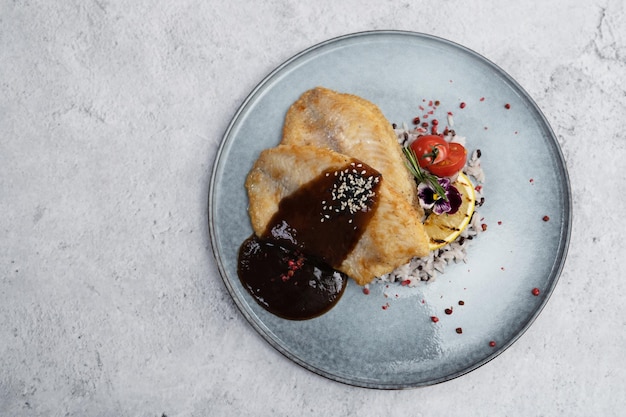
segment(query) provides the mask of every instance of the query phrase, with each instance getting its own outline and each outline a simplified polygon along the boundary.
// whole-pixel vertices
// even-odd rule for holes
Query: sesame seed
[[[345,169],[342,171],[335,171],[335,176],[339,178],[333,185],[331,192],[331,200],[339,203],[328,206],[324,206],[324,210],[333,209],[337,212],[347,211],[351,214],[367,209],[368,204],[370,199],[374,197],[375,193],[373,190],[375,184],[381,180],[378,176],[365,177],[367,170]],[[350,165],[362,168],[362,164],[351,163]]]

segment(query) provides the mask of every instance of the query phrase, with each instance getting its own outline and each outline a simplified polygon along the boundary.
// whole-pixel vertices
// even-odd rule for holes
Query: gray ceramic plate
[[[525,91],[507,74],[480,55],[451,42],[423,34],[392,31],[377,31],[353,34],[324,42],[300,53],[273,71],[251,92],[234,117],[223,138],[212,175],[209,199],[209,224],[214,253],[225,285],[239,308],[255,330],[282,354],[305,368],[336,381],[369,388],[394,389],[423,386],[453,379],[488,362],[517,340],[537,317],[556,285],[568,248],[571,220],[570,190],[567,172],[557,141],[542,113]],[[359,95],[377,104],[391,122],[410,124],[414,116],[424,113],[418,107],[439,99],[438,118],[445,122],[447,110],[454,112],[454,128],[468,140],[468,149],[481,149],[486,181],[484,186],[486,201],[480,212],[489,229],[470,244],[467,263],[452,264],[436,281],[413,288],[373,285],[368,296],[352,281],[336,307],[321,317],[306,321],[287,321],[263,310],[244,290],[237,276],[237,255],[240,244],[251,234],[244,183],[248,171],[262,149],[275,146],[280,140],[284,113],[302,92],[317,85]],[[453,315],[444,315],[444,309],[453,306]],[[540,288],[540,296],[531,295],[532,288]],[[440,322],[433,323],[430,316],[439,316]]]

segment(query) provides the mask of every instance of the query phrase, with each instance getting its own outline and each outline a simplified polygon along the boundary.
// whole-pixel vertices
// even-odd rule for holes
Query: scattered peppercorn
[[[433,316],[432,315],[431,320],[433,323],[437,323],[439,320],[437,316]]]
[[[491,347],[495,347],[496,346],[496,342],[492,340],[492,341],[489,342],[489,346]]]
[[[451,308],[446,308],[445,310],[445,314],[447,315],[451,315],[453,312],[452,306]]]
[[[507,109],[510,109],[511,107],[512,106],[508,103],[506,103],[504,107]]]
[[[458,303],[458,304],[462,306],[463,305],[465,304],[463,300],[459,300]]]
[[[531,292],[532,292],[532,295],[537,296],[540,294],[540,290],[537,288],[533,288]]]
[[[545,222],[546,222],[550,220],[550,217],[546,215],[541,219]]]
[[[460,104],[460,108],[463,109],[466,107],[466,103],[465,102],[461,102]]]
[[[456,328],[456,333],[458,334],[462,334],[463,331],[461,327],[457,327],[459,328]]]

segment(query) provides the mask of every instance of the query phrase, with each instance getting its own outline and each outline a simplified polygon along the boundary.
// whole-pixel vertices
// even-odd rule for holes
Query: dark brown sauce
[[[296,320],[310,319],[326,312],[335,305],[345,290],[348,277],[336,270],[354,248],[374,213],[378,202],[377,192],[380,184],[381,176],[378,172],[365,164],[355,161],[340,169],[326,171],[279,202],[278,212],[273,216],[261,238],[252,236],[243,243],[239,251],[238,272],[241,282],[260,305],[280,317]]]
[[[242,283],[259,304],[275,315],[288,319],[297,320],[302,320],[316,317],[330,310],[336,303],[344,292],[348,279],[346,275],[338,272],[323,262],[305,256],[301,253],[281,246],[266,240],[262,240],[254,235],[245,241],[241,247],[239,257],[239,275]]]

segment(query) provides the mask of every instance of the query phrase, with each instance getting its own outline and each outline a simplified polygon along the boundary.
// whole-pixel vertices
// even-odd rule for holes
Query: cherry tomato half
[[[452,176],[461,170],[465,165],[467,157],[467,150],[459,143],[452,142],[448,144],[448,149],[447,158],[443,161],[426,166],[425,169],[429,170],[432,173],[440,177],[447,177]]]
[[[425,135],[419,137],[410,145],[416,156],[420,167],[427,168],[432,164],[436,164],[443,161],[447,158],[449,145],[442,137],[435,135]]]

